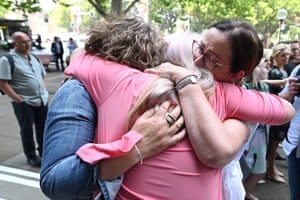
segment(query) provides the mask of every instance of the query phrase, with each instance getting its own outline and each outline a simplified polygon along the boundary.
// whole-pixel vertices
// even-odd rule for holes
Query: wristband
[[[199,77],[197,75],[193,74],[191,75],[189,75],[183,78],[179,81],[176,83],[175,88],[177,91],[185,87],[190,84],[195,84],[199,81]]]
[[[141,152],[137,146],[138,145],[134,145],[136,151],[139,159],[139,164],[142,165],[143,163],[143,157]]]

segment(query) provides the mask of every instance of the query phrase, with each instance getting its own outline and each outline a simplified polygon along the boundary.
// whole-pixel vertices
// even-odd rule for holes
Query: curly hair
[[[85,49],[88,54],[92,54],[100,57],[104,59],[128,65],[134,68],[141,70],[159,65],[163,62],[163,52],[166,47],[166,43],[161,35],[153,28],[149,24],[145,23],[143,19],[139,17],[128,17],[126,18],[116,19],[109,22],[102,22],[96,25],[89,33],[89,37],[85,45]]]

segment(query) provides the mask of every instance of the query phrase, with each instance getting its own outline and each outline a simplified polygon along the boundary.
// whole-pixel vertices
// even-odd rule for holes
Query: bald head
[[[31,41],[29,37],[26,33],[22,32],[15,32],[12,36],[13,43],[16,51],[21,54],[28,55],[29,52],[31,48]]]

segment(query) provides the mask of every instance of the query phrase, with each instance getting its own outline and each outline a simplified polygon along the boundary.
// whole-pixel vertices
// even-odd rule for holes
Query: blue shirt
[[[62,85],[56,93],[50,105],[45,127],[43,153],[43,160],[41,168],[41,173],[40,182],[41,188],[45,195],[52,199],[91,199],[93,192],[101,188],[106,200],[113,199],[119,189],[122,178],[109,182],[102,181],[98,179],[99,175],[97,165],[92,165],[85,163],[76,155],[76,151],[84,144],[93,142],[94,135],[97,122],[97,113],[96,108],[90,96],[82,84],[75,79],[71,79]]]

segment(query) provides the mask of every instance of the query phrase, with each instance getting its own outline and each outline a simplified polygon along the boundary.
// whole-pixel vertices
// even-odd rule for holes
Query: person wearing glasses
[[[221,169],[217,169],[232,160],[234,156],[247,138],[248,134],[241,131],[230,133],[223,121],[230,118],[238,118],[243,120],[262,121],[269,123],[281,124],[291,117],[285,106],[289,107],[292,115],[291,105],[279,98],[266,94],[259,95],[251,91],[243,90],[232,84],[216,82],[213,88],[213,78],[210,73],[201,68],[193,67],[192,52],[201,54],[203,50],[194,43],[193,48],[186,49],[184,44],[181,46],[169,45],[166,56],[166,60],[175,63],[168,55],[181,48],[183,55],[176,53],[173,57],[185,59],[192,65],[182,64],[191,70],[179,67],[181,79],[174,84],[168,80],[150,79],[153,75],[134,70],[134,75],[127,75],[133,69],[105,61],[104,65],[99,57],[99,63],[89,51],[80,55],[72,61],[65,73],[70,76],[80,80],[92,96],[99,112],[98,129],[95,140],[97,144],[86,144],[77,151],[77,155],[84,161],[90,164],[101,162],[100,175],[101,180],[112,180],[121,175],[120,171],[126,174],[116,199],[133,199],[138,196],[144,199],[154,198],[159,199],[171,199],[175,196],[186,199],[197,197],[204,199],[222,199]],[[208,124],[214,124],[217,128],[196,129],[204,135],[212,134],[220,138],[207,141],[206,146],[213,142],[218,143],[226,141],[225,137],[236,138],[234,142],[229,141],[218,148],[220,152],[212,162],[209,154],[203,154],[202,146],[194,145],[190,147],[188,137],[175,146],[167,149],[157,155],[143,161],[143,153],[140,155],[142,166],[138,167],[132,167],[136,162],[128,162],[116,157],[123,157],[134,147],[129,145],[116,146],[116,151],[106,143],[113,142],[115,138],[120,138],[126,130],[116,128],[124,126],[128,112],[132,113],[132,118],[129,117],[129,126],[138,113],[144,113],[144,109],[155,106],[154,102],[161,103],[159,99],[173,99],[173,103],[178,104],[178,100],[173,98],[189,84],[200,82],[198,90],[199,97],[198,101],[203,102],[201,108],[207,115],[188,119],[197,122],[206,118]],[[193,137],[192,143],[197,143],[205,137],[193,131],[194,129],[186,126],[189,136]],[[132,95],[127,88],[133,83],[143,87],[140,94],[135,91],[136,98],[127,98]],[[127,111],[123,109],[123,120],[119,121],[115,114],[125,104],[136,105]],[[181,183],[185,183],[190,185],[186,192],[178,192],[177,186]],[[212,55],[205,53],[207,64],[218,65]],[[171,118],[171,126],[173,120],[178,118],[179,113],[173,112],[167,116]],[[206,191],[212,191],[205,194],[203,190],[196,189],[201,185],[206,185]],[[96,42],[88,42],[90,50],[94,44],[98,48]],[[159,185],[165,185],[164,190],[158,193]],[[158,179],[154,178],[153,174],[162,175],[166,175]],[[172,173],[171,167],[176,169],[177,173]],[[178,176],[178,174],[195,174],[191,176],[186,175]],[[250,102],[255,106],[249,109]],[[261,108],[258,102],[264,102]],[[183,112],[185,118],[189,115]],[[196,82],[189,82],[194,78]],[[111,122],[115,126],[108,126]],[[161,169],[162,164],[166,169]],[[187,42],[189,38],[182,40]],[[143,81],[137,83],[137,79]],[[167,97],[161,96],[167,93]],[[207,166],[215,169],[207,169]],[[122,83],[117,85],[111,83]],[[274,107],[279,109],[273,111]],[[274,120],[274,115],[278,117]],[[121,153],[119,149],[124,149]],[[231,146],[229,150],[227,145]],[[112,118],[111,114],[116,117]],[[94,64],[86,64],[91,62]]]
[[[165,197],[171,199],[178,195],[184,195],[184,197],[197,197],[205,199],[222,199],[222,189],[220,183],[221,179],[219,167],[230,161],[235,153],[237,147],[235,146],[222,152],[224,145],[219,141],[217,133],[224,132],[226,131],[219,119],[211,108],[206,96],[204,94],[200,85],[196,84],[202,78],[198,79],[199,74],[195,74],[190,71],[184,71],[181,76],[186,75],[184,79],[176,83],[175,87],[178,93],[191,87],[189,85],[195,85],[198,92],[196,93],[201,95],[197,100],[203,99],[203,112],[200,112],[202,119],[212,120],[212,121],[218,128],[218,130],[213,130],[209,127],[205,125],[202,127],[197,127],[197,131],[202,130],[208,135],[209,142],[201,146],[208,155],[198,150],[195,155],[189,142],[193,141],[186,138],[172,149],[171,147],[170,150],[148,159],[143,160],[145,152],[141,151],[139,146],[135,147],[133,142],[131,148],[127,148],[131,153],[123,155],[118,159],[124,160],[125,159],[131,159],[131,161],[120,164],[116,164],[116,162],[120,162],[120,160],[110,157],[117,154],[114,152],[109,152],[112,154],[105,155],[99,150],[104,150],[106,147],[101,144],[87,144],[80,148],[77,154],[83,160],[92,164],[98,163],[101,159],[100,177],[103,179],[112,180],[125,172],[128,168],[133,167],[125,173],[125,179],[118,194],[118,198],[122,198],[122,195],[126,195],[125,200],[138,194],[132,194],[132,192],[125,189],[124,185],[129,185],[129,187],[136,187],[142,198],[147,199],[147,197],[156,197],[160,199]],[[66,73],[80,79],[91,94],[92,98],[97,99],[96,104],[103,101],[101,99],[101,82],[106,80],[100,79],[101,76],[106,77],[105,73],[111,73],[107,71],[122,70],[133,71],[127,67],[121,68],[119,65],[117,68],[111,69],[100,72],[99,65],[95,65],[95,67],[85,65],[93,68],[94,73],[90,73],[87,69],[79,66],[84,61],[90,62],[93,60],[96,64],[96,59],[87,54],[81,54],[72,62]],[[278,117],[277,119],[271,119],[267,116],[262,117],[261,120],[265,120],[271,123],[282,123],[289,119],[293,115],[291,110],[287,109],[288,105],[278,98],[270,96],[264,96],[268,102],[278,104],[276,112]],[[165,157],[169,163],[165,163],[165,167],[178,166],[183,170],[182,176],[177,176],[181,173],[178,169],[179,174],[174,174],[169,171],[168,176],[162,176],[159,162],[155,161]],[[236,115],[235,114],[243,116],[243,109],[239,110],[241,113],[237,112],[227,113],[222,109],[220,109],[218,114],[220,114],[223,120],[227,117]],[[197,186],[197,193],[186,192],[182,192],[182,190],[178,190],[178,188],[182,182],[188,182],[188,184],[193,186],[193,188],[185,188],[189,191],[195,191]],[[178,116],[178,109],[177,111],[161,119],[167,121],[171,126]],[[105,116],[111,113],[112,115],[114,110],[119,108],[120,102],[118,102],[106,112]],[[149,187],[143,187],[149,183],[151,187],[158,187],[157,190],[149,190]],[[196,133],[192,133],[194,129],[192,127],[191,132],[196,139],[205,139],[205,137],[196,137]],[[162,188],[158,185],[164,183],[170,183],[164,186],[164,191],[159,192]],[[159,175],[159,179],[154,177],[147,179],[146,177],[152,175]],[[214,150],[210,149],[210,147],[206,147],[211,141]],[[255,113],[250,113],[247,117],[255,117],[252,119],[257,119],[256,116],[251,115]],[[230,106],[229,101],[225,100],[224,106]],[[218,142],[220,146],[216,152],[215,146]],[[234,86],[229,84],[225,84],[224,88]],[[144,77],[153,76],[149,74],[143,74]],[[106,76],[112,78],[116,78],[121,76]],[[219,87],[219,93],[225,92],[229,90],[222,91]],[[119,92],[115,94],[110,93],[114,95],[120,95],[123,94]],[[195,173],[189,174],[195,170],[201,173]],[[100,120],[107,120],[101,115]],[[174,151],[174,149],[179,154],[169,153]],[[143,166],[134,165],[138,162]],[[202,170],[209,173],[202,174]],[[246,129],[244,136],[246,138],[247,136]],[[239,93],[239,87],[235,92]],[[240,142],[244,141],[246,139],[242,138]],[[150,180],[148,183],[142,180]],[[206,168],[205,164],[211,166]],[[199,185],[201,185],[201,189],[199,192]],[[231,97],[227,93],[226,97]],[[115,167],[110,167],[111,163]],[[160,173],[150,173],[156,171]],[[151,184],[153,180],[156,184]],[[108,99],[104,100],[106,104]],[[218,105],[216,101],[214,106]],[[110,120],[115,120],[114,118],[110,118]],[[114,134],[123,134],[115,132]],[[171,156],[180,156],[176,158]],[[200,162],[198,161],[198,157],[200,157]],[[110,173],[104,173],[105,170]],[[130,181],[134,181],[135,183],[130,183]],[[208,114],[212,111],[212,115]],[[119,151],[117,155],[121,155]],[[146,153],[144,157],[148,157]],[[137,176],[133,175],[135,174],[140,174]],[[213,187],[217,185],[217,189]],[[190,74],[183,74],[188,72]],[[168,84],[171,85],[174,92],[172,84]],[[124,122],[124,115],[122,121]],[[242,131],[238,133],[241,135]],[[183,169],[184,166],[188,168]],[[120,170],[117,172],[113,170]],[[180,183],[176,184],[179,180]],[[106,86],[108,84],[102,84]],[[223,84],[219,84],[220,87]],[[239,125],[235,125],[236,128]],[[209,134],[213,134],[210,137]],[[101,136],[99,139],[103,139]],[[185,68],[179,67],[181,69]],[[104,109],[108,108],[102,107]]]
[[[173,64],[181,66],[185,66],[190,70],[193,62],[188,62],[184,59],[185,64],[181,61],[182,57],[185,58],[188,56],[180,56],[177,54],[182,54],[188,51],[190,47],[192,53],[194,61],[201,57],[203,64],[208,68],[212,70],[221,70],[218,68],[225,68],[225,70],[231,67],[229,65],[219,64],[223,62],[218,61],[217,57],[215,53],[201,45],[203,38],[197,39],[192,39],[188,37],[186,33],[178,33],[180,34],[175,34],[169,43],[174,46],[175,51],[171,57],[173,60]],[[223,169],[223,177],[224,181],[223,188],[223,199],[244,199],[245,193],[242,182],[242,176],[241,171],[239,165],[239,160],[241,156],[252,136],[254,131],[251,131],[252,134],[247,139],[246,137],[247,142],[239,150],[239,152],[233,161],[225,166]],[[165,77],[169,78],[173,78],[182,74],[182,69],[176,71],[174,67],[172,71],[170,64],[166,66],[160,67],[156,69],[147,69],[147,71],[151,71],[159,74]],[[238,95],[235,94],[234,89],[230,88],[232,89],[228,89],[231,93],[233,99],[235,99],[230,101],[235,105],[232,106],[247,104],[247,103],[238,100]],[[248,111],[244,110],[246,114],[252,111],[259,112],[257,111],[261,109],[256,109],[250,106],[256,101],[254,99],[252,102],[251,97],[245,97],[248,95],[244,95],[244,98],[250,101],[247,108],[249,109]],[[180,45],[175,43],[179,43],[182,39],[184,43]],[[187,104],[182,103],[183,114],[184,112],[184,106]],[[187,41],[190,41],[192,48],[188,45],[186,45],[190,43]],[[220,100],[220,96],[224,97],[224,95],[217,95]],[[186,98],[187,100],[190,94],[187,94]],[[195,102],[189,101],[189,105]],[[257,120],[253,119],[249,121],[254,121],[258,122]],[[218,86],[216,82],[216,91]],[[187,130],[188,136],[190,132]],[[246,121],[248,119],[242,118]],[[192,114],[192,111],[188,112]],[[235,107],[237,110],[239,108]],[[272,115],[270,112],[268,114]],[[178,40],[179,37],[181,40]],[[186,116],[185,119],[187,121]],[[242,88],[239,89],[243,90]]]

